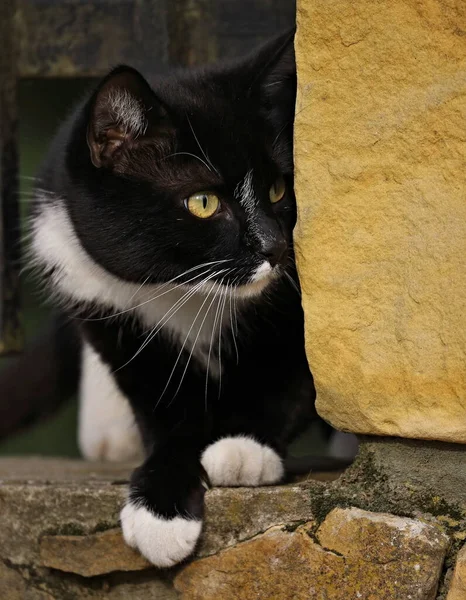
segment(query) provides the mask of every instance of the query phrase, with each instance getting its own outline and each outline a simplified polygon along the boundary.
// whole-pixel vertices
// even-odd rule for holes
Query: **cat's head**
[[[127,281],[155,283],[173,280],[199,285],[204,280],[233,286],[239,296],[255,295],[283,273],[289,261],[289,249],[296,216],[292,173],[292,127],[296,83],[292,33],[271,41],[246,59],[158,78],[149,85],[139,73],[128,67],[117,67],[101,82],[85,106],[73,132],[66,156],[67,169],[72,191],[67,194],[68,209],[77,233],[86,251],[105,269]]]

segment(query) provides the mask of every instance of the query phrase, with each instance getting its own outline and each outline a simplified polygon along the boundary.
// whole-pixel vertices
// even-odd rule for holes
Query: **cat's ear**
[[[111,167],[115,166],[124,149],[149,135],[153,135],[156,129],[167,129],[169,122],[167,112],[157,99],[154,93],[144,78],[135,70],[129,67],[121,66],[113,70],[101,83],[92,97],[89,107],[89,119],[87,133],[87,142],[89,147],[92,163],[97,167]]]
[[[272,151],[275,157],[280,159],[283,169],[292,171],[292,153],[290,153],[290,142],[293,138],[293,126],[294,120],[297,82],[294,47],[294,30],[276,38],[265,45],[259,52],[259,66],[256,77],[256,92],[259,98],[261,112],[271,126],[273,134]]]
[[[262,90],[263,95],[267,98],[271,97],[287,88],[294,93],[296,85],[296,70],[294,46],[294,39],[295,31],[294,29],[273,39],[262,47],[259,53],[259,59],[262,63],[258,76],[258,82]]]

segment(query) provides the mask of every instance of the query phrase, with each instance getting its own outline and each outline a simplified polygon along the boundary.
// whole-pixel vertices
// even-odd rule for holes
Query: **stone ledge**
[[[351,596],[351,577],[360,578],[361,549],[348,543],[356,538],[373,549],[364,559],[364,572],[371,573],[371,587],[390,590],[379,565],[386,562],[382,551],[384,538],[392,540],[391,534],[400,524],[417,533],[414,545],[401,536],[396,543],[405,553],[401,564],[419,564],[420,574],[413,568],[408,581],[403,570],[389,572],[411,590],[419,590],[412,598],[445,600],[449,578],[441,571],[445,551],[447,555],[444,571],[455,563],[456,554],[466,538],[466,455],[463,448],[451,445],[381,440],[362,442],[360,454],[355,464],[336,481],[319,481],[308,479],[298,484],[252,489],[213,489],[206,494],[206,523],[203,537],[194,560],[187,565],[164,572],[156,570],[123,544],[118,525],[119,510],[126,492],[126,482],[132,465],[102,465],[42,459],[0,459],[0,511],[2,523],[0,530],[0,597],[15,600],[63,600],[67,598],[97,598],[168,599],[181,597],[185,600],[200,598],[193,589],[204,589],[205,598],[229,599],[225,590],[220,597],[217,589],[231,588],[230,579],[241,561],[243,589],[247,591],[247,582],[262,577],[263,599],[274,598],[267,581],[282,585],[296,596],[282,596],[279,600],[303,597],[298,586],[309,579],[319,560],[335,574],[345,565],[343,590]],[[335,515],[351,514],[339,528],[340,534],[330,542]],[[437,550],[425,564],[429,546],[421,534],[427,530]],[[283,547],[289,547],[288,566],[284,563]],[[356,524],[358,533],[342,535]],[[320,575],[319,586],[331,585]],[[288,567],[296,584],[292,588]],[[245,591],[237,598],[249,598]],[[374,537],[374,527],[382,537]],[[375,523],[382,518],[383,528]],[[351,507],[351,513],[340,512]],[[199,587],[202,579],[207,587]]]

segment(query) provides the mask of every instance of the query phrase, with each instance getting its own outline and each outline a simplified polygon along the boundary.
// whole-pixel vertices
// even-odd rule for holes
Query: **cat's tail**
[[[62,316],[56,314],[49,321],[31,346],[25,349],[19,356],[12,358],[5,368],[0,373],[0,440],[5,438],[34,423],[50,416],[68,399],[77,391],[80,373],[80,342],[73,325]]]

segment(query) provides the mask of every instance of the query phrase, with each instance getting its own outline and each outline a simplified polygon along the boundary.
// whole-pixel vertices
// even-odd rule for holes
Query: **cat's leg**
[[[303,428],[312,415],[313,397],[313,387],[306,368],[303,372],[295,370],[293,377],[295,385],[287,384],[274,380],[267,371],[263,376],[256,376],[252,373],[238,379],[238,389],[232,389],[217,407],[213,435],[214,442],[207,446],[202,453],[201,462],[207,473],[211,484],[215,486],[255,486],[277,484],[283,480],[285,474],[284,461],[288,443],[293,436]]]
[[[197,442],[191,438],[192,432],[188,426],[184,431],[165,439],[161,444],[157,444],[151,456],[133,474],[126,504],[121,512],[121,523],[124,538],[127,544],[139,550],[150,562],[159,567],[170,567],[187,558],[194,550],[202,529],[203,508],[207,477],[199,461],[200,449]]]
[[[117,386],[108,366],[102,360],[89,343],[83,342],[82,371],[79,399],[79,410],[78,441],[81,452],[86,459],[94,461],[100,460],[117,461],[133,460],[142,458],[143,452],[140,433],[136,425],[133,412],[129,403]]]
[[[183,388],[175,395],[180,381],[174,376],[172,386],[165,389],[180,349],[165,342],[165,338],[157,338],[144,352],[140,352],[141,337],[132,325],[114,324],[103,321],[90,321],[85,323],[85,333],[105,364],[109,365],[108,373],[115,387],[122,391],[130,404],[144,444],[146,458],[131,476],[127,499],[120,516],[124,539],[131,546],[139,550],[150,562],[159,567],[169,567],[183,560],[193,552],[202,528],[203,508],[207,477],[200,462],[200,456],[207,437],[205,430],[204,381],[196,374],[187,372]],[[180,365],[180,376],[185,366]]]

